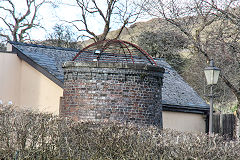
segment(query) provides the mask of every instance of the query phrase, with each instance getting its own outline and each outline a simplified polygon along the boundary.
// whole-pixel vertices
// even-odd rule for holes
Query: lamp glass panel
[[[205,76],[207,81],[207,85],[213,84],[213,70],[204,70]]]
[[[208,70],[204,70],[205,76],[207,81],[207,85],[217,84],[218,79],[220,71],[221,70],[212,70],[206,69]]]
[[[213,84],[217,84],[218,79],[220,72],[220,70],[214,70],[213,75]]]

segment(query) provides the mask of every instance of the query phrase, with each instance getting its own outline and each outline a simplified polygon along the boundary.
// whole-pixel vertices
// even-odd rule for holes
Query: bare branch
[[[13,25],[8,23],[5,19],[6,18],[1,17],[0,18],[5,24],[12,33],[12,29],[14,26]]]
[[[29,33],[28,35],[27,31],[35,27],[38,27],[39,25],[40,24],[36,23],[37,14],[39,9],[43,4],[47,3],[46,0],[42,0],[41,2],[37,3],[36,4],[36,0],[25,0],[26,6],[26,10],[16,11],[15,4],[10,0],[6,0],[3,2],[7,2],[11,7],[12,8],[5,8],[1,6],[0,9],[2,9],[4,11],[9,13],[10,14],[5,13],[10,16],[8,17],[7,18],[0,15],[0,18],[4,23],[11,35],[12,36],[7,35],[9,36],[11,40],[16,41],[24,41],[25,37],[28,37]]]
[[[238,89],[222,74],[220,74],[220,76],[228,87],[229,87],[236,96],[237,98],[240,94],[240,93]]]
[[[115,39],[118,39],[120,36],[123,30],[126,26],[128,24],[128,20],[127,19],[119,30],[117,36],[116,35]]]
[[[134,21],[138,18],[138,14],[140,14],[140,12],[136,12],[136,10],[131,11],[129,6],[128,0],[123,0],[127,3],[121,6],[122,1],[116,0],[105,0],[103,1],[107,4],[106,8],[101,8],[99,4],[98,5],[96,0],[76,0],[76,2],[78,6],[81,10],[82,14],[81,13],[81,18],[76,21],[75,22],[80,22],[84,25],[84,29],[80,29],[80,27],[77,27],[77,23],[72,26],[74,26],[80,31],[85,31],[97,41],[104,40],[107,38],[109,32],[110,32],[111,28],[114,24],[114,20],[119,19],[118,24],[122,24],[120,26],[119,33],[117,34],[117,38],[119,37],[123,30],[127,25],[131,23],[130,20],[136,22]],[[89,14],[99,18],[98,21],[103,21],[104,25],[102,25],[102,34],[98,35],[89,29],[89,24],[88,16]],[[72,25],[74,23],[74,21],[72,21]]]
[[[102,17],[106,24],[107,20],[102,11],[98,6],[95,1],[96,0],[92,0],[92,1],[94,5],[97,10],[97,11],[101,17]],[[111,3],[109,3],[108,6],[108,11],[111,6]],[[110,1],[113,2],[113,0]]]
[[[6,41],[10,41],[10,37],[8,35],[2,34],[0,33],[1,38],[2,37],[4,37],[8,40]]]
[[[207,1],[203,1],[206,3],[210,5],[219,12],[223,14],[227,18],[230,20],[231,20],[232,23],[240,27],[240,17],[239,17],[235,14],[234,14],[229,11],[230,7],[234,1],[231,1],[229,2],[224,10],[219,8],[216,4],[211,3]]]

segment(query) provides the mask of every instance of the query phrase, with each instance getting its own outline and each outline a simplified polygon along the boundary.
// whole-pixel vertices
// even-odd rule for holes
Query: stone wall
[[[65,62],[63,66],[64,70],[64,88],[63,97],[61,98],[60,115],[64,117],[70,117],[76,120],[83,120],[106,121],[110,120],[124,122],[131,122],[143,124],[153,124],[162,127],[162,114],[161,93],[162,81],[164,70],[163,68],[156,66],[140,64],[107,63],[88,62],[74,62]]]

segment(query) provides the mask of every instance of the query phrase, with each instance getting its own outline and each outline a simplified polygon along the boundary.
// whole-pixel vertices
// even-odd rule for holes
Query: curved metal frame
[[[135,48],[147,58],[151,64],[157,65],[153,58],[144,50],[136,45],[130,42],[128,42],[123,40],[119,40],[113,39],[115,40],[105,40],[94,43],[91,44],[84,48],[79,51],[73,59],[74,62],[80,54],[85,51],[89,48],[96,45],[103,43],[106,43],[101,50],[100,55],[99,53],[98,58],[100,58],[102,52],[110,45],[115,43],[119,43],[122,47],[122,44],[128,51],[131,57],[131,59],[134,65],[134,61],[131,50],[129,49],[128,45],[133,46],[131,47]],[[123,50],[125,55],[126,55],[125,51]]]

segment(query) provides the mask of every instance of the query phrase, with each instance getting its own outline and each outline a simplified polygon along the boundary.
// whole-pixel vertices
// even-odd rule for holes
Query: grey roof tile
[[[165,68],[164,79],[163,78],[162,98],[163,104],[168,104],[184,106],[198,107],[205,108],[209,108],[209,107],[205,102],[193,89],[193,88],[188,85],[183,79],[167,62],[162,59],[159,59],[155,58],[156,63],[160,66]]]
[[[163,104],[182,106],[196,108],[210,108],[205,102],[183,79],[167,62],[162,59],[155,58],[155,60],[158,65],[165,68],[163,83],[162,98]],[[10,42],[14,47],[20,51],[20,52],[28,57],[58,79],[63,82],[64,72],[63,74],[62,64],[63,62],[72,60],[75,55],[77,54],[78,50],[55,47],[44,46],[40,45],[22,43],[14,42]]]

